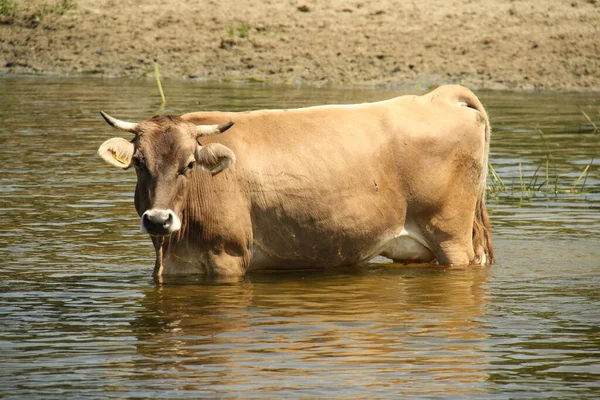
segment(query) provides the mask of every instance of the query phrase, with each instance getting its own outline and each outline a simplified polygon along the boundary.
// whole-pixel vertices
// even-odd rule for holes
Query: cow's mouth
[[[141,222],[141,231],[154,236],[167,236],[179,230],[181,226],[180,220],[172,210],[158,209],[152,209],[147,211],[142,215]]]

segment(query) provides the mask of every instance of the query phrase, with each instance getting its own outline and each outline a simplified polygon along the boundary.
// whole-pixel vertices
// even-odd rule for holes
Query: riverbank
[[[212,81],[241,81],[311,85],[329,85],[390,87],[460,83],[474,89],[586,91],[600,91],[600,0],[550,0],[544,1],[482,0],[478,1],[448,0],[381,1],[373,2],[332,0],[324,4],[315,0],[267,0],[259,2],[227,0],[186,1],[154,0],[139,2],[132,0],[0,0],[0,73],[125,77],[152,76],[155,61],[164,79],[198,79]]]

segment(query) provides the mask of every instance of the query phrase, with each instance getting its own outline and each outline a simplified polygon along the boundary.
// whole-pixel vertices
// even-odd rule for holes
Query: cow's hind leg
[[[430,245],[430,247],[440,265],[457,266],[465,266],[470,264],[474,258],[474,253],[472,240],[473,224],[473,212],[458,212],[454,210],[439,213],[426,223],[421,226],[421,231]]]
[[[455,266],[465,266],[470,264],[474,257],[472,246],[472,242],[469,236],[468,240],[464,240],[464,238],[456,238],[445,240],[439,243],[434,251],[436,255],[437,260],[440,265]]]

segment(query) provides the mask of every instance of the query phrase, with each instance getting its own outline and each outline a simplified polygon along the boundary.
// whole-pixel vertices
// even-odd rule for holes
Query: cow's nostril
[[[172,224],[173,220],[173,214],[171,213],[169,213],[167,219],[164,221],[163,226],[163,227],[167,228]]]
[[[154,216],[149,214],[145,213],[142,218],[142,222],[144,226],[148,227],[152,227],[156,225],[156,222]]]

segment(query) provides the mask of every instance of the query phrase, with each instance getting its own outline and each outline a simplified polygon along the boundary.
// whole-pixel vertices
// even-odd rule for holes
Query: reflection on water
[[[597,168],[591,167],[583,194],[536,195],[532,200],[506,192],[489,201],[499,263],[490,269],[409,268],[377,264],[346,269],[315,272],[262,273],[227,282],[204,281],[198,277],[177,277],[158,287],[151,282],[152,246],[139,231],[133,204],[134,173],[107,168],[95,154],[98,144],[115,134],[98,116],[101,109],[123,119],[141,120],[156,112],[161,102],[153,82],[147,81],[0,77],[0,257],[0,325],[0,398],[140,397],[145,398],[212,397],[389,397],[408,394],[412,397],[530,398],[535,397],[598,398],[600,302],[599,289],[600,179]],[[480,93],[494,123],[492,162],[508,184],[532,175],[551,149],[552,160],[561,178],[560,189],[569,189],[581,170],[597,156],[600,135],[594,135],[576,106],[582,106],[593,116],[600,102],[598,95]],[[377,100],[401,93],[386,91],[166,83],[165,88],[171,114],[204,109],[235,110]],[[536,130],[544,131],[545,144]]]
[[[456,393],[472,393],[484,391],[486,356],[480,350],[486,335],[475,320],[481,315],[487,302],[486,271],[449,271],[445,274],[410,271],[386,271],[370,268],[365,270],[314,274],[281,274],[253,277],[239,284],[218,286],[172,285],[147,290],[142,301],[143,311],[132,326],[141,343],[137,350],[160,371],[168,367],[196,382],[200,387],[209,385],[213,390],[226,389],[230,392],[265,389],[265,382],[284,388],[291,379],[297,392],[325,396],[331,390],[345,391],[353,396],[371,396],[394,387],[406,394],[439,393],[440,389],[430,381],[453,382],[444,384],[444,390]],[[196,375],[199,369],[203,372],[201,377]],[[428,374],[419,374],[425,368]]]

